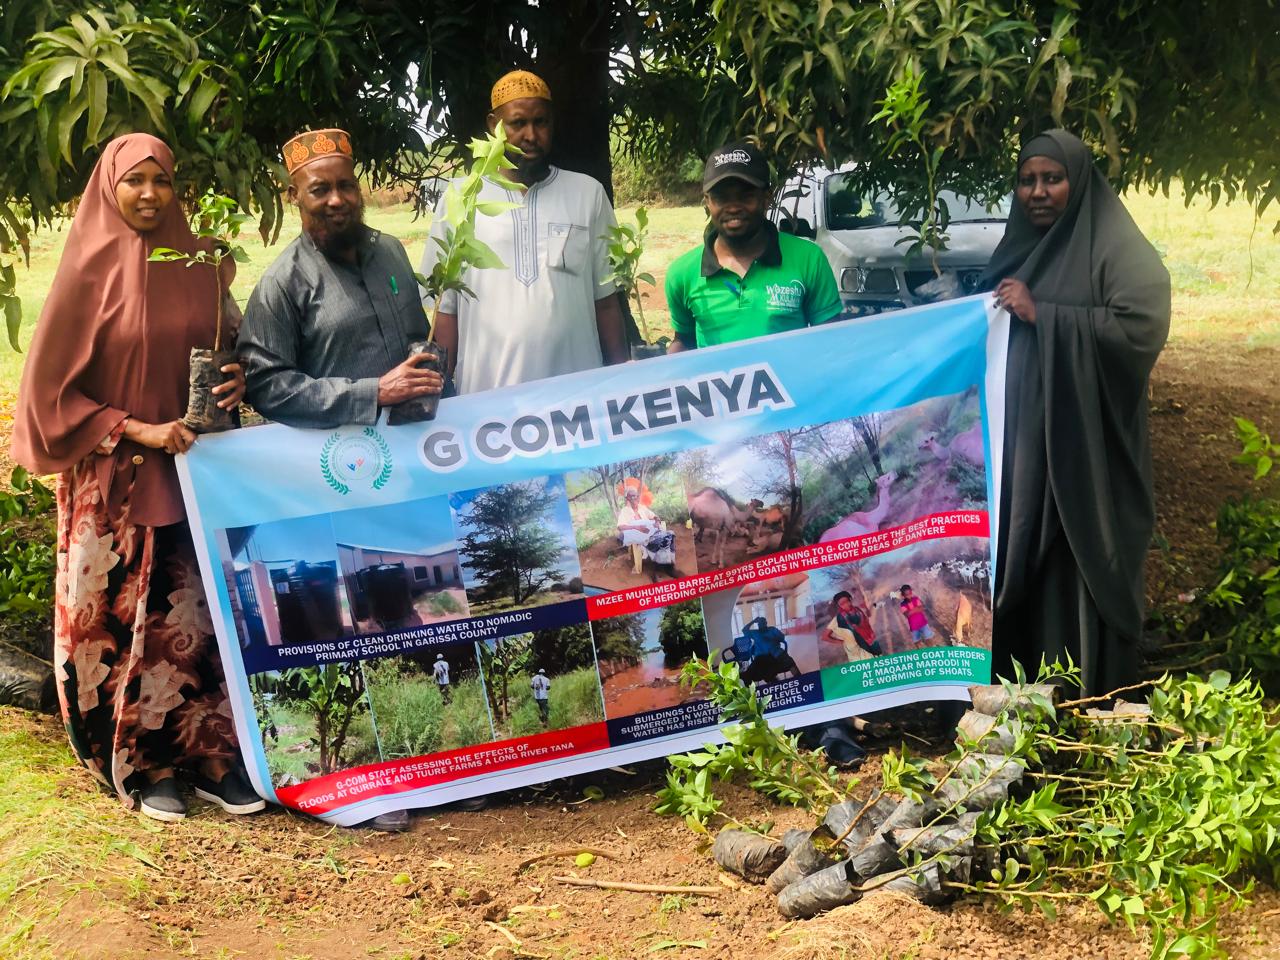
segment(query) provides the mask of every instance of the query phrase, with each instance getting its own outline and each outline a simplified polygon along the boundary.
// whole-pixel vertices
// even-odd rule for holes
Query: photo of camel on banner
[[[270,799],[341,824],[689,749],[719,738],[719,716],[700,691],[679,682],[682,668],[694,658],[735,665],[781,723],[797,726],[912,702],[964,697],[967,685],[989,681],[994,505],[998,500],[1007,316],[977,297],[770,338],[684,353],[442,402],[431,423],[308,431],[273,425],[204,438],[178,465],[240,735],[254,787]],[[927,364],[907,342],[931,343]]]

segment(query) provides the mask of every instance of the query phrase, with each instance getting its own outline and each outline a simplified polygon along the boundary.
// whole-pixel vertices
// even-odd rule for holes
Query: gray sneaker
[[[146,785],[140,791],[140,809],[143,814],[153,819],[166,822],[175,822],[184,819],[187,814],[187,805],[181,793],[176,777],[170,776]]]
[[[396,833],[409,831],[410,817],[408,810],[398,810],[380,815],[370,820],[358,825],[379,832]]]
[[[220,781],[215,782],[201,775],[196,775],[191,779],[195,794],[200,798],[216,804],[229,814],[244,815],[264,810],[266,803],[256,793],[240,774],[238,770],[232,769],[226,773]]]

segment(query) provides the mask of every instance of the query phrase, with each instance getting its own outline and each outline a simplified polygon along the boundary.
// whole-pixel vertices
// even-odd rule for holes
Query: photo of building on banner
[[[975,336],[968,355],[974,378],[904,402],[842,418],[827,391],[801,404],[791,397],[821,378],[787,381],[787,365],[741,367],[767,379],[784,412],[715,406],[706,426],[632,439],[624,417],[621,438],[600,442],[578,415],[579,447],[566,440],[555,454],[501,452],[487,440],[437,470],[442,435],[492,437],[502,422],[481,408],[475,422],[340,430],[325,437],[278,427],[281,444],[296,444],[300,461],[337,449],[351,436],[352,476],[369,472],[361,457],[381,456],[378,476],[401,479],[385,496],[376,486],[348,502],[350,483],[321,498],[326,512],[219,510],[242,521],[209,529],[211,595],[254,782],[277,801],[345,824],[402,804],[421,806],[687,749],[718,736],[719,716],[703,691],[681,680],[692,659],[734,665],[784,724],[800,725],[961,691],[990,677],[991,613],[990,478],[983,425],[992,385],[979,386],[986,341]],[[700,397],[678,379],[656,384],[646,376],[639,385],[659,426],[662,398]],[[732,348],[660,362],[713,367]],[[284,493],[281,504],[317,504],[317,497]],[[625,399],[604,403],[602,413],[637,408]],[[552,415],[521,413],[520,421],[556,423]],[[730,370],[713,375],[729,386],[743,375]],[[559,408],[592,412],[571,395]],[[835,329],[803,332],[803,338],[840,336]],[[983,310],[970,329],[986,330]]]

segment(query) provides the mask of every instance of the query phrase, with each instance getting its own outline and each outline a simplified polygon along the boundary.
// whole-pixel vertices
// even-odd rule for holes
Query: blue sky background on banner
[[[314,562],[336,559],[333,524],[328,514],[316,516],[295,518],[289,520],[263,523],[257,526],[236,559],[241,560],[255,559],[269,564],[290,563],[300,560]]]
[[[333,535],[337,542],[389,551],[429,555],[444,550],[456,548],[455,531],[447,497],[442,496],[420,501],[409,514],[394,505],[387,507],[373,507],[360,510],[335,513],[332,518]]]
[[[549,522],[544,525],[550,527],[566,545],[564,557],[571,557],[576,565],[577,559],[574,533],[570,516],[568,512],[565,485],[563,476],[541,478],[543,489],[558,498],[548,517]],[[458,534],[460,538],[474,531],[462,523],[462,518],[468,515],[467,508],[473,499],[488,488],[479,488],[455,493],[448,498],[450,504],[458,515]],[[502,468],[489,467],[492,470]]]

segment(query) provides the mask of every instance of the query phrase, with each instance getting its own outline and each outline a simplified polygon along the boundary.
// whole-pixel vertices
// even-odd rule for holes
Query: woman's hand
[[[124,437],[140,445],[154,449],[159,449],[170,454],[186,453],[196,440],[196,434],[188,428],[179,420],[161,424],[150,424],[131,418],[126,425]]]
[[[226,410],[236,409],[243,400],[246,390],[246,381],[242,365],[238,362],[232,362],[220,367],[221,372],[232,375],[231,379],[213,388],[211,392],[215,395],[226,395],[216,404],[220,408]]]
[[[1030,290],[1023,281],[1013,278],[1006,278],[999,283],[995,289],[995,302],[998,307],[1003,307],[1008,310],[1019,319],[1033,325],[1036,321],[1036,309]]]

